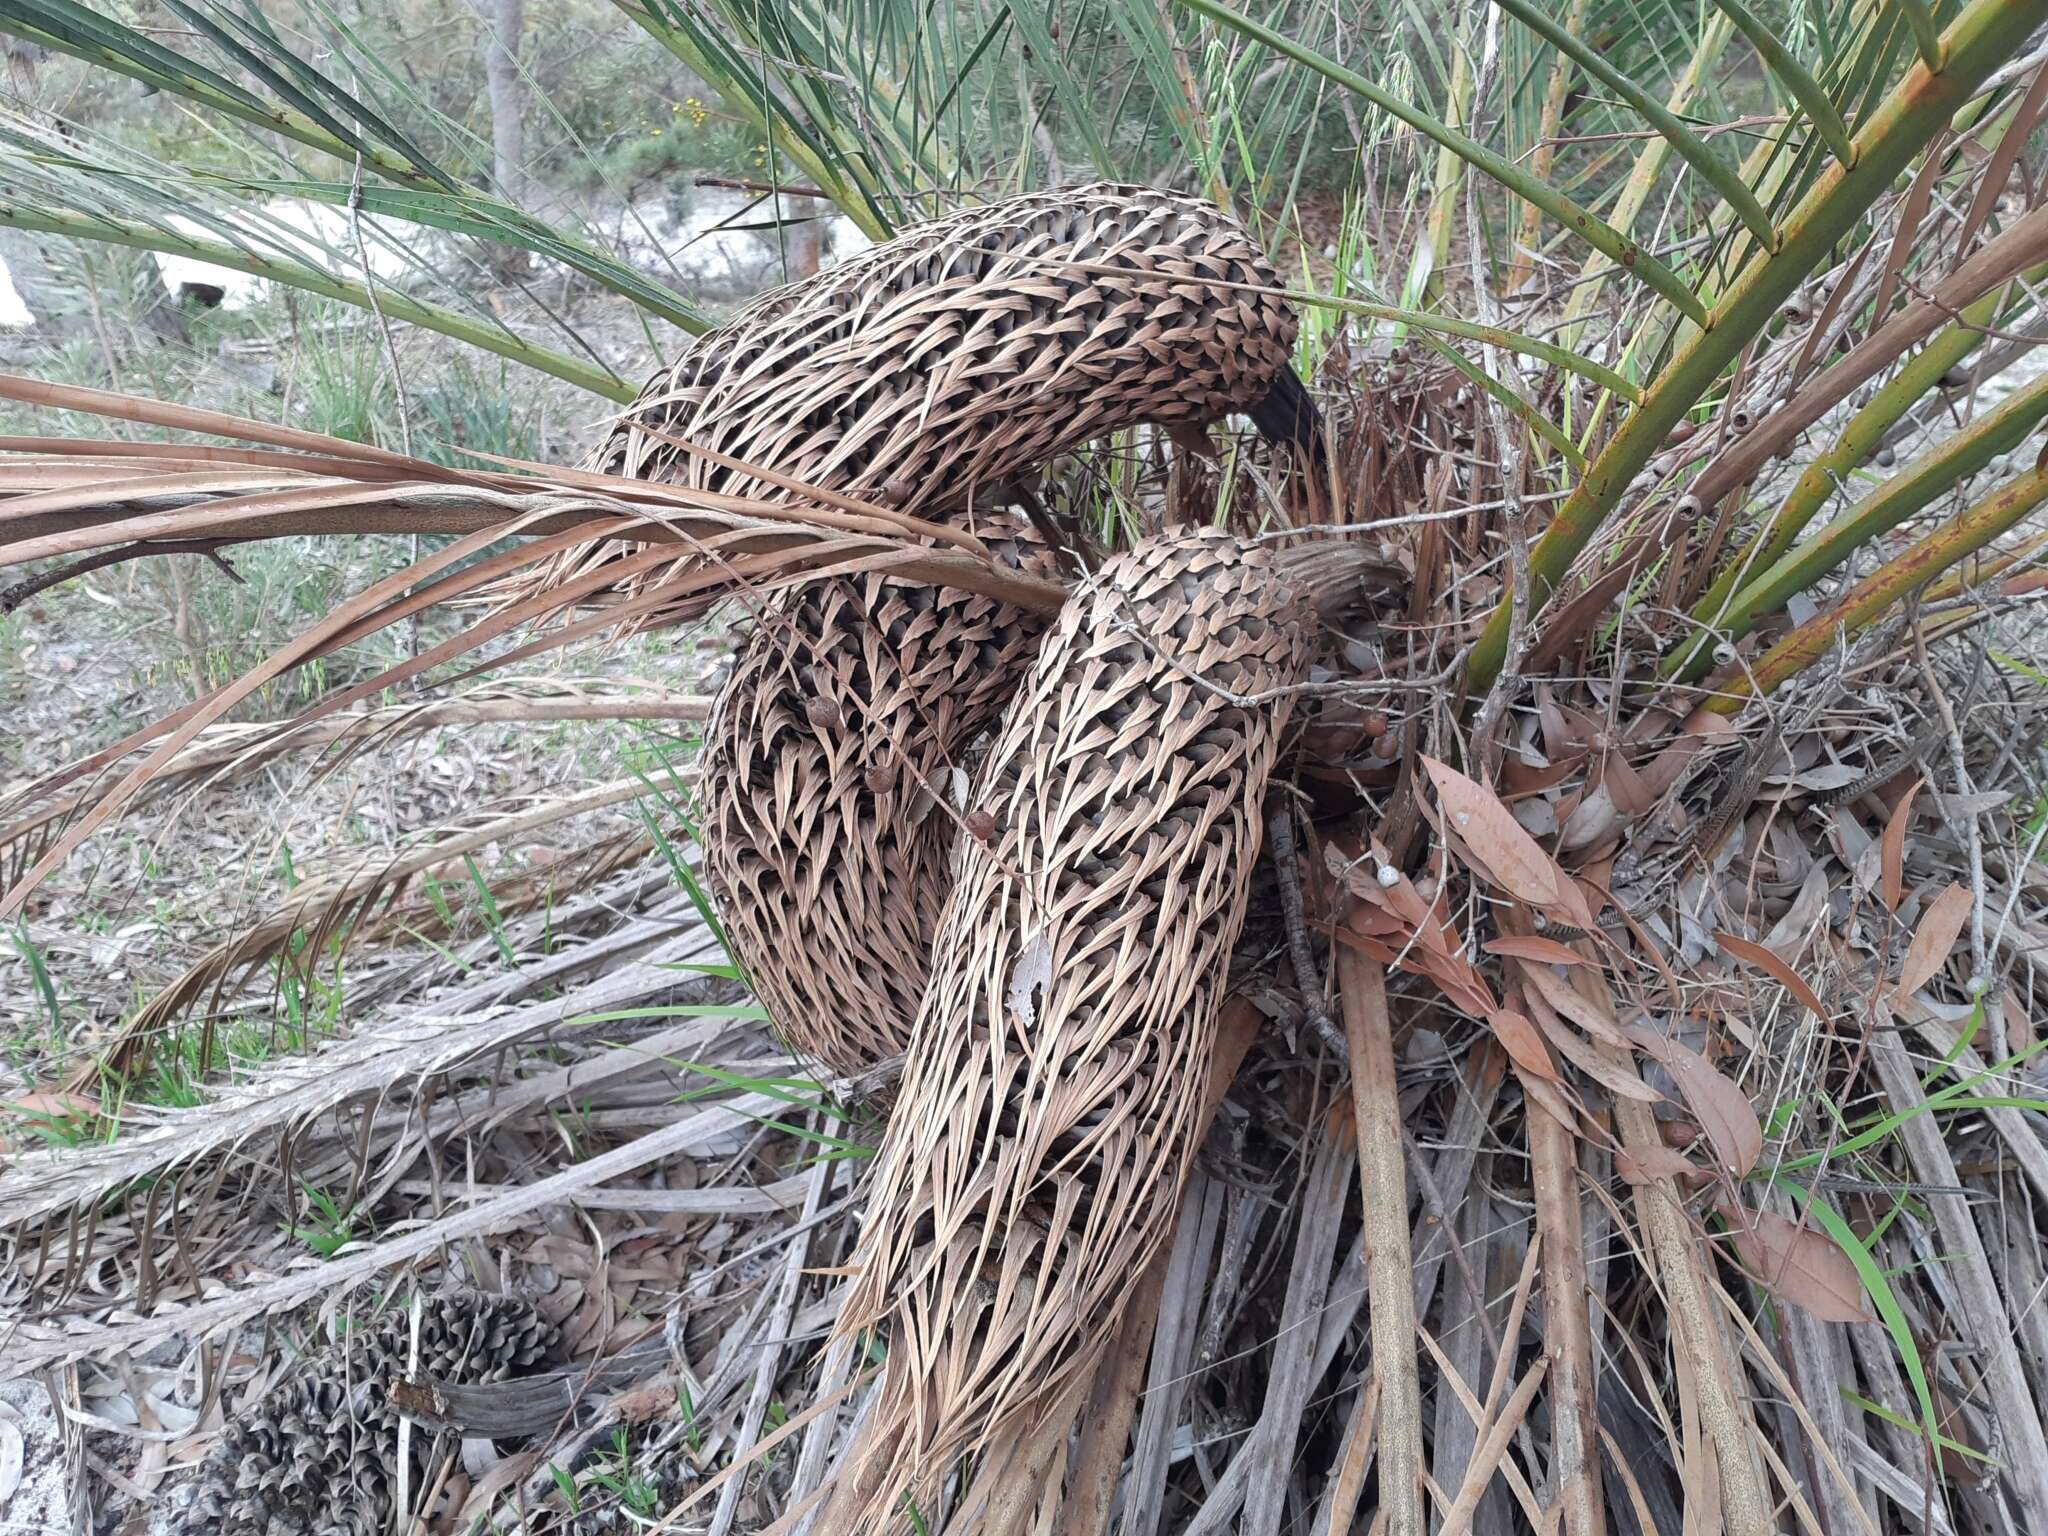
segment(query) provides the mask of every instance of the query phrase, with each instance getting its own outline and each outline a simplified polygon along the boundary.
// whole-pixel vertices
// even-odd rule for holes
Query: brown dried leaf
[[[1903,795],[1889,818],[1881,840],[1881,869],[1880,894],[1887,911],[1896,911],[1903,895],[1903,846],[1906,831],[1918,793],[1924,787],[1925,779],[1916,779]]]
[[[1591,960],[1557,941],[1534,935],[1504,935],[1483,943],[1482,948],[1488,954],[1527,960],[1538,963],[1571,966],[1593,964]]]
[[[1662,1064],[1671,1075],[1714,1147],[1722,1169],[1736,1177],[1744,1176],[1755,1166],[1763,1147],[1762,1127],[1753,1107],[1739,1086],[1711,1066],[1703,1057],[1647,1026],[1638,1024],[1626,1028],[1631,1041]]]
[[[1704,1180],[1712,1176],[1676,1148],[1656,1146],[1624,1147],[1615,1154],[1614,1163],[1616,1172],[1629,1184],[1642,1185],[1664,1180]]]
[[[1602,767],[1602,780],[1614,805],[1626,819],[1635,819],[1648,811],[1655,802],[1655,793],[1619,751],[1605,756]]]
[[[1494,793],[1441,761],[1425,756],[1421,759],[1434,784],[1448,824],[1482,866],[1480,872],[1509,894],[1540,906],[1556,904],[1564,877],[1552,859],[1533,840]]]
[[[1517,1067],[1553,1083],[1563,1081],[1551,1059],[1541,1032],[1527,1016],[1511,1008],[1497,1008],[1488,1015],[1488,1023]]]
[[[1926,908],[1902,966],[1896,996],[1904,998],[1926,983],[1947,960],[1972,909],[1973,897],[1967,888],[1952,881]]]
[[[1771,1211],[1753,1211],[1722,1201],[1717,1207],[1731,1227],[1741,1258],[1768,1292],[1777,1299],[1800,1306],[1825,1323],[1862,1323],[1876,1320],[1864,1303],[1864,1288],[1848,1255],[1823,1233]]]
[[[1524,965],[1519,968],[1534,991],[1562,1016],[1572,1021],[1594,1038],[1612,1046],[1625,1049],[1629,1043],[1606,1002],[1587,995],[1565,979],[1536,966]]]
[[[1716,931],[1714,935],[1717,943],[1731,955],[1755,965],[1787,989],[1818,1018],[1826,1018],[1826,1012],[1820,999],[1808,983],[1776,952],[1757,942],[1723,931]]]
[[[1595,1050],[1561,1018],[1551,1004],[1551,994],[1532,989],[1523,995],[1532,1017],[1550,1043],[1585,1075],[1618,1096],[1643,1102],[1659,1102],[1664,1097],[1613,1057]],[[1522,966],[1524,975],[1531,975],[1541,967]],[[1626,1041],[1616,1031],[1615,1039],[1625,1045]]]

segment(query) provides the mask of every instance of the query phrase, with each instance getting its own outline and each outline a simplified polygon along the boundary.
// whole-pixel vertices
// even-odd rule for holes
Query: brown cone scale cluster
[[[784,479],[929,515],[956,513],[1061,452],[1142,422],[1188,430],[1246,411],[1270,434],[1313,442],[1315,410],[1288,366],[1297,319],[1275,292],[1280,279],[1241,225],[1209,203],[1151,189],[1096,185],[976,207],[921,225],[815,278],[761,297],[652,381],[587,462],[590,467],[719,492],[792,499]],[[818,580],[762,599],[707,730],[701,768],[706,861],[735,949],[782,1034],[800,1056],[836,1074],[856,1075],[906,1047],[963,811],[954,801],[974,744],[1013,692],[1045,627],[1038,615],[962,592],[930,589],[870,573]],[[976,513],[973,528],[1019,568],[1051,575],[1051,554],[1020,517]],[[735,464],[774,471],[771,483]]]
[[[421,1299],[416,1351],[410,1309],[399,1309],[343,1332],[234,1420],[201,1467],[180,1522],[193,1536],[379,1536],[391,1529],[403,1472],[415,1501],[425,1493],[426,1452],[435,1437],[423,1431],[413,1435],[410,1466],[400,1466],[400,1413],[390,1399],[390,1387],[408,1377],[477,1386],[527,1373],[549,1361],[558,1345],[558,1330],[524,1300],[459,1291]]]

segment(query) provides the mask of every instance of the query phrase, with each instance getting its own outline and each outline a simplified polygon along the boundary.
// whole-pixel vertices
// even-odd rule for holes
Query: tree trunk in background
[[[812,198],[780,196],[776,199],[779,217],[788,221],[780,230],[784,268],[783,281],[793,281],[814,275],[820,268],[822,258],[824,223],[829,211],[829,205]]]
[[[494,37],[486,49],[486,75],[492,123],[493,175],[502,197],[523,207],[527,200],[523,106],[523,83],[517,63],[523,30],[525,0],[490,0],[490,25]]]
[[[83,302],[74,286],[68,289],[57,276],[55,267],[42,246],[44,237],[11,229],[0,229],[0,260],[4,262],[18,296],[31,315],[37,340],[61,342],[81,332],[89,321]]]

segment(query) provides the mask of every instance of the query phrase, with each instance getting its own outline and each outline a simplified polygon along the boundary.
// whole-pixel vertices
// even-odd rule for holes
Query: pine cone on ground
[[[1215,1020],[1261,834],[1261,801],[1291,704],[1283,689],[1304,677],[1316,632],[1313,600],[1353,579],[1364,556],[1327,548],[1281,553],[1211,530],[1154,540],[1111,562],[1070,602],[1009,711],[970,802],[994,824],[988,843],[962,842],[898,1101],[878,1157],[842,1330],[884,1329],[890,1354],[883,1393],[825,1529],[885,1531],[907,1491],[921,1495],[953,1459],[1021,1437],[1115,1331],[1132,1282],[1167,1235],[1196,1143]]]
[[[413,1370],[410,1309],[396,1309],[345,1333],[272,1388],[244,1419],[231,1424],[202,1465],[183,1515],[183,1528],[197,1536],[379,1536],[389,1530],[399,1484],[399,1415],[387,1400],[390,1386],[409,1375],[474,1386],[525,1374],[550,1361],[559,1341],[559,1331],[525,1300],[459,1291],[426,1298],[422,1304],[419,1361]],[[422,1430],[413,1435],[412,1495],[419,1497],[433,1434]]]

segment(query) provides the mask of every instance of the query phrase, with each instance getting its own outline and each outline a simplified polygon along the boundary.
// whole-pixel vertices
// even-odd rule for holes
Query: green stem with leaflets
[[[1758,659],[1756,665],[1707,701],[1707,708],[1724,715],[1734,715],[1752,696],[1765,695],[1827,654],[1840,634],[1859,635],[1914,591],[2012,529],[2048,499],[2048,466],[2040,465],[2004,485],[1881,567],[1825,612],[1799,626]]]
[[[1691,612],[1699,631],[1667,659],[1661,674],[1695,680],[1706,668],[1705,650],[1734,614],[1733,602],[1743,583],[1773,568],[1834,493],[1877,448],[1886,432],[1984,339],[1983,328],[1996,322],[2004,293],[1996,289],[1963,310],[1958,319],[1905,366],[1846,424],[1834,445],[1808,466],[1771,520],[1727,566]],[[2048,263],[2023,275],[2028,284],[2048,278]]]
[[[1570,57],[1592,77],[1613,90],[1651,125],[1683,160],[1704,178],[1767,249],[1775,249],[1778,235],[1767,214],[1735,170],[1716,157],[1705,143],[1672,111],[1635,85],[1626,75],[1611,66],[1601,52],[1575,36],[1527,0],[1493,0],[1496,5]]]
[[[1569,197],[1500,156],[1341,65],[1265,25],[1230,10],[1216,0],[1176,0],[1182,5],[1306,66],[1346,87],[1439,145],[1580,234],[1588,243],[1626,268],[1681,311],[1704,323],[1707,313],[1694,293],[1668,266]]]
[[[1790,550],[1727,601],[1713,630],[1702,630],[1666,664],[1666,672],[1691,681],[1706,672],[1713,642],[1746,634],[1762,616],[1778,611],[1790,599],[1848,561],[1858,549],[1906,520],[1997,457],[2020,446],[2048,414],[2048,377],[2044,377],[1883,483],[1874,492],[1810,540]]]
[[[268,106],[213,87],[204,81],[156,70],[114,51],[92,48],[36,27],[16,17],[0,12],[0,30],[38,45],[186,99],[208,109],[270,131],[349,164],[360,157],[366,168],[395,183],[424,190],[445,191],[453,184],[443,175],[414,167],[373,146],[349,144],[292,109]]]
[[[1773,317],[1777,310],[1942,128],[1979,83],[2008,58],[2048,15],[2048,0],[1973,0],[1948,29],[1944,67],[1938,72],[1916,63],[1855,136],[1853,166],[1830,163],[1784,223],[1779,250],[1749,264],[1606,446],[1530,554],[1530,591],[1539,606],[1619,504],[1627,488],[1683,418]],[[1469,658],[1467,693],[1482,693],[1494,684],[1506,659],[1512,597],[1503,597]]]
[[[748,81],[748,89],[738,89],[727,71],[670,19],[638,0],[613,0],[614,5],[672,53],[691,73],[713,87],[728,106],[804,172],[864,234],[877,241],[887,239],[893,231],[875,204],[874,190],[843,177],[781,117],[767,112],[758,98],[767,87],[762,81]]]
[[[1807,114],[1815,130],[1844,167],[1854,164],[1854,151],[1845,122],[1817,80],[1789,52],[1771,30],[1740,0],[1713,0],[1717,6],[1749,40],[1767,70],[1780,81]]]

